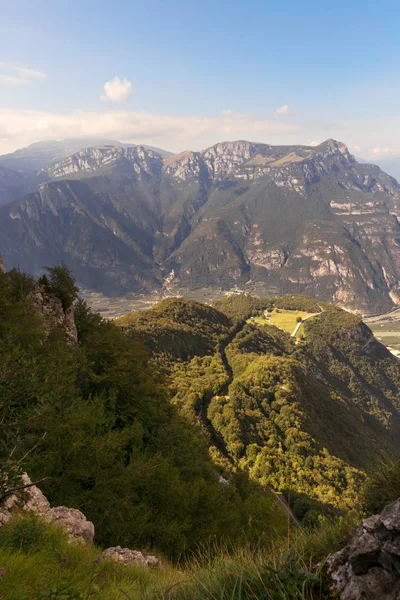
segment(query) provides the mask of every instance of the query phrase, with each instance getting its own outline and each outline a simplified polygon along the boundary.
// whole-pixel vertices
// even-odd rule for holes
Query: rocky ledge
[[[33,484],[26,472],[21,479],[20,491],[8,497],[0,507],[0,527],[5,525],[22,511],[33,512],[46,522],[51,523],[67,532],[70,543],[83,543],[90,544],[94,542],[95,529],[93,523],[86,519],[85,515],[77,509],[61,506],[52,508],[47,498],[36,485]],[[145,555],[141,552],[118,546],[105,549],[101,555],[102,559],[112,560],[122,565],[135,565],[141,567],[154,567],[160,564],[159,558],[151,555]]]
[[[400,596],[400,498],[397,501],[385,507],[381,513],[370,517],[364,520],[352,539],[343,549],[330,557],[327,562],[327,574],[329,578],[331,591],[341,600],[398,600]]]
[[[49,502],[46,497],[36,485],[33,485],[27,474],[22,474],[21,487],[26,486],[23,490],[8,497],[0,508],[0,526],[5,525],[19,510],[37,513],[36,514],[41,518],[47,522],[51,522],[63,529],[68,533],[69,541],[73,543],[78,542],[92,543],[94,538],[94,526],[92,522],[87,520],[83,513],[77,509],[62,506],[51,508]]]

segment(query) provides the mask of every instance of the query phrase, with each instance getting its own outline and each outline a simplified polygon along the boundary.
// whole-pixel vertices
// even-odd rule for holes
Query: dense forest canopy
[[[98,543],[154,548],[174,558],[210,540],[229,540],[270,538],[282,527],[283,516],[268,493],[242,473],[229,473],[229,485],[221,484],[222,467],[217,468],[210,459],[206,441],[196,425],[189,424],[170,401],[170,393],[164,375],[141,342],[126,335],[117,327],[90,310],[82,299],[75,300],[75,320],[78,336],[78,344],[69,344],[63,329],[36,312],[30,301],[30,294],[39,288],[43,294],[57,297],[63,308],[67,310],[77,293],[74,283],[65,265],[48,271],[46,278],[37,282],[16,271],[0,274],[0,399],[2,416],[0,457],[3,470],[9,473],[8,485],[26,469],[34,480],[45,478],[41,486],[51,502],[79,508],[95,523]],[[219,332],[230,322],[222,313],[212,326]]]
[[[291,296],[275,300],[235,296],[208,306],[198,302],[169,298],[153,307],[110,322],[91,310],[80,297],[69,270],[63,265],[50,269],[38,282],[16,270],[0,274],[0,335],[1,461],[10,485],[25,470],[38,481],[51,502],[79,508],[95,523],[98,543],[154,548],[175,559],[203,543],[269,540],[283,529],[285,517],[274,500],[273,493],[291,494],[293,511],[306,523],[315,523],[320,515],[340,512],[358,504],[362,485],[373,462],[383,454],[398,457],[400,367],[398,361],[377,342],[358,318],[330,305],[317,305],[305,297]],[[300,311],[313,317],[303,322],[304,342],[298,346],[290,335],[268,321],[271,311]],[[65,320],[37,310],[39,295],[65,316],[73,311],[77,342],[65,333]]]
[[[245,472],[262,486],[297,497],[300,515],[312,521],[322,510],[342,510],[356,505],[366,474],[380,456],[398,457],[400,363],[374,337],[358,317],[331,305],[302,296],[291,295],[275,299],[261,299],[239,294],[214,302],[211,307],[180,299],[169,299],[148,310],[134,313],[116,321],[133,339],[140,338],[169,375],[169,386],[173,396],[172,401],[187,420],[200,426],[210,445],[214,462]],[[179,343],[170,345],[170,337],[158,335],[159,329],[172,330],[186,327],[190,314],[190,351],[182,352]],[[301,343],[273,323],[290,314],[294,325],[302,326]],[[221,313],[231,321],[216,329],[215,322],[222,324]],[[203,340],[209,339],[208,350]],[[298,313],[310,318],[295,317]],[[204,310],[209,317],[204,321]]]

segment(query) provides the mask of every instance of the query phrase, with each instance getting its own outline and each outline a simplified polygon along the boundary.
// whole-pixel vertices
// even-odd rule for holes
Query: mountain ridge
[[[173,289],[215,286],[225,290],[252,281],[285,292],[302,292],[364,311],[385,310],[399,302],[400,244],[400,185],[375,165],[359,164],[343,143],[330,139],[315,147],[294,145],[276,146],[245,141],[221,142],[200,152],[189,151],[166,157],[144,147],[101,146],[82,150],[42,168],[42,182],[35,192],[3,208],[1,213],[0,239],[6,264],[35,272],[45,263],[55,264],[63,260],[72,267],[81,285],[110,294],[148,291],[162,286],[165,279],[170,278]]]

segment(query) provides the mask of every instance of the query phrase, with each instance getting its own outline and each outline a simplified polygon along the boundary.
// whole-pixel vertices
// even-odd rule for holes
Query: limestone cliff
[[[173,290],[211,286],[226,289],[238,286],[251,293],[253,284],[261,284],[268,293],[304,293],[364,312],[388,309],[400,301],[400,187],[397,181],[373,165],[359,164],[342,142],[328,140],[318,146],[274,146],[243,141],[223,142],[201,152],[186,152],[168,157],[146,147],[100,146],[85,149],[60,159],[40,170],[41,183],[36,192],[0,209],[0,241],[8,265],[36,273],[46,264],[65,262],[74,272],[81,286],[117,296],[129,291],[144,292],[161,288],[169,273],[174,272]]]
[[[36,285],[27,297],[27,301],[35,313],[41,317],[45,334],[47,337],[53,327],[57,327],[64,331],[68,342],[71,344],[76,344],[78,340],[76,327],[74,317],[74,307],[72,306],[64,311],[60,300],[55,295],[46,293],[44,286]]]

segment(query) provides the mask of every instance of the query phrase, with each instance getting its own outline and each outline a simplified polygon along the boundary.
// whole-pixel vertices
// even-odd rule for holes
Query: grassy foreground
[[[114,599],[147,600],[155,599],[198,600],[241,600],[260,599],[273,600],[308,599],[313,600],[325,597],[322,590],[321,565],[329,554],[338,549],[349,536],[355,525],[354,518],[350,517],[334,522],[324,522],[320,528],[311,532],[301,531],[293,532],[289,545],[287,539],[272,544],[266,549],[240,549],[229,552],[225,550],[200,552],[184,565],[174,566],[165,561],[160,567],[149,569],[131,566],[122,566],[109,561],[100,560],[101,550],[95,547],[70,545],[63,533],[51,526],[45,525],[32,516],[25,516],[0,529],[0,600],[35,600],[41,598],[48,598],[60,600],[110,600]]]

